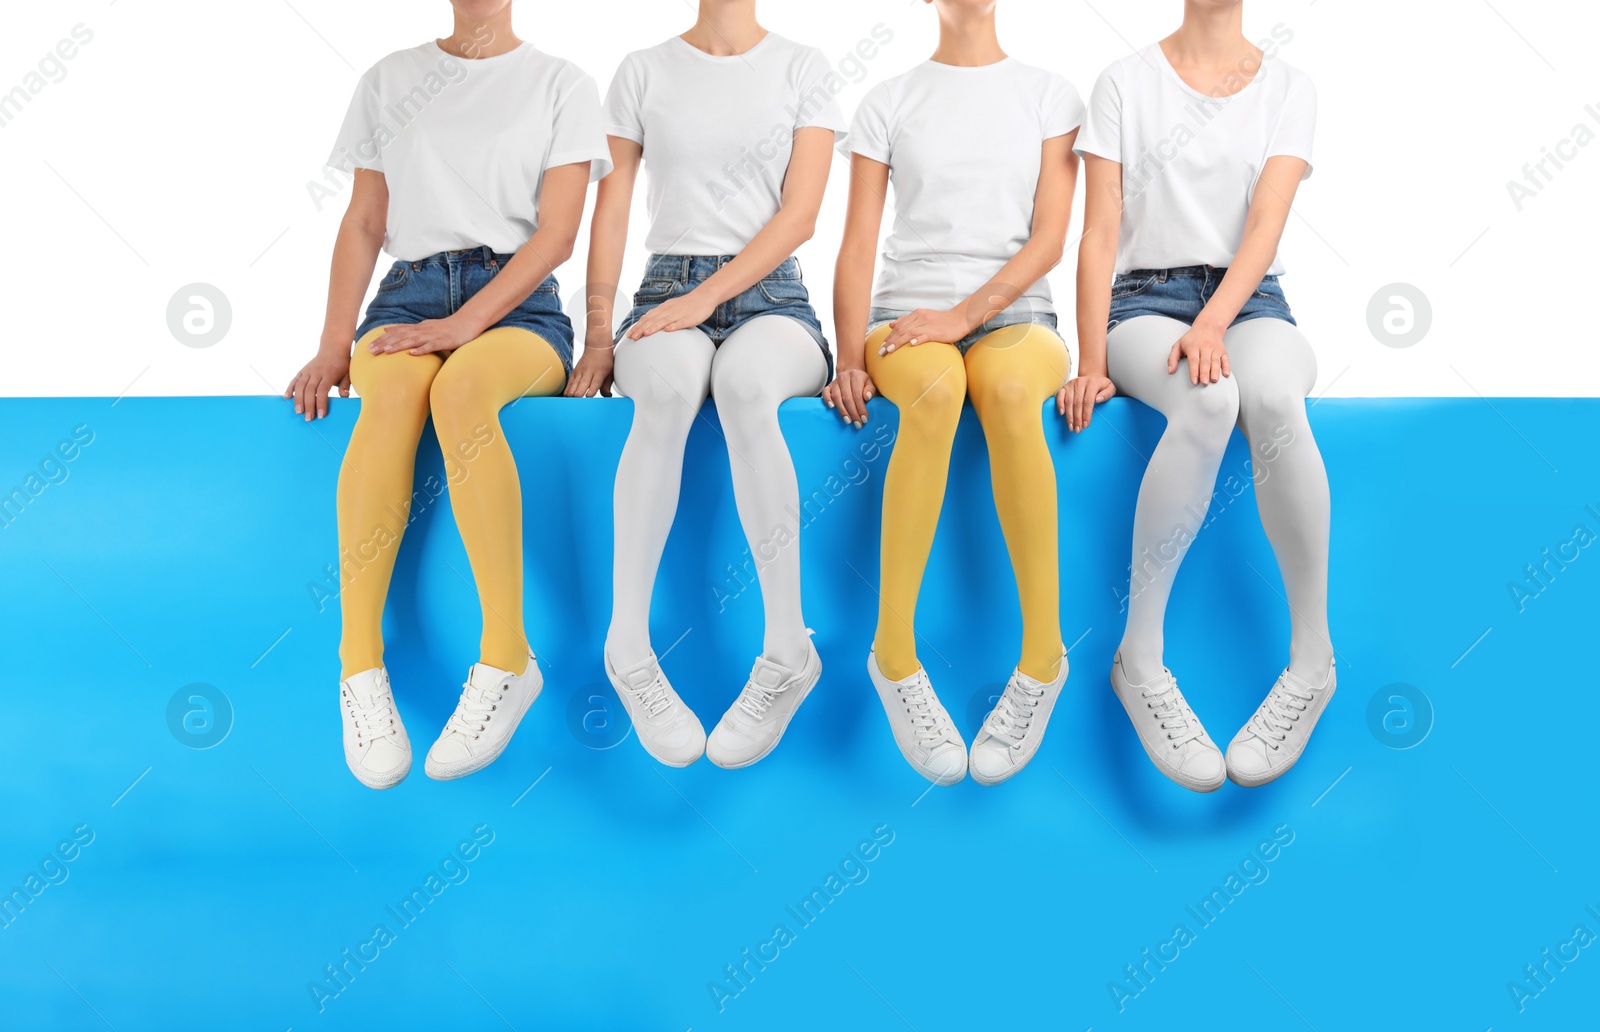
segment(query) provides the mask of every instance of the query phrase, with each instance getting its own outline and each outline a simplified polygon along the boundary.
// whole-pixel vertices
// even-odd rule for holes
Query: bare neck
[[[450,54],[471,59],[494,57],[515,50],[522,42],[512,30],[511,5],[507,4],[501,12],[486,20],[470,20],[457,13],[452,34],[447,38],[436,41],[440,47]]]
[[[1174,63],[1198,66],[1218,66],[1236,64],[1241,57],[1253,53],[1255,49],[1242,33],[1242,3],[1219,8],[1186,0],[1184,19],[1178,30],[1162,41],[1163,50]]]
[[[940,10],[940,27],[939,44],[931,59],[939,63],[957,66],[981,66],[995,63],[1007,57],[998,40],[994,7],[983,11],[967,12]]]
[[[700,0],[696,23],[679,37],[692,46],[714,56],[732,56],[748,51],[763,40],[768,32],[756,21],[755,0]]]

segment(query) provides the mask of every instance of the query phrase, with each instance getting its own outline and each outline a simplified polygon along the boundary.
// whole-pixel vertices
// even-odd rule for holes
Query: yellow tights
[[[516,327],[495,327],[448,355],[371,354],[366,346],[385,329],[375,328],[356,343],[351,364],[351,381],[363,402],[339,475],[337,504],[343,632],[340,647],[342,679],[383,664],[382,615],[400,541],[411,513],[416,450],[430,411],[444,457],[450,502],[478,589],[483,612],[480,662],[516,673],[526,669],[528,649],[522,618],[522,513],[517,469],[499,422],[499,409],[518,397],[557,394],[565,385],[565,372],[556,351],[538,335]]]
[[[1058,536],[1055,472],[1043,431],[1042,406],[1065,383],[1071,359],[1062,340],[1045,325],[1023,324],[999,329],[980,338],[963,356],[952,344],[932,342],[900,347],[885,357],[876,352],[890,331],[887,325],[874,330],[866,342],[866,367],[879,392],[899,409],[899,429],[886,474],[882,516],[880,611],[874,646],[879,667],[890,679],[901,680],[919,669],[913,619],[946,488],[951,451],[964,399],[970,395],[988,444],[994,500],[1019,590],[1023,627],[1020,669],[1030,677],[1049,682],[1057,675],[1063,650],[1059,613]]]

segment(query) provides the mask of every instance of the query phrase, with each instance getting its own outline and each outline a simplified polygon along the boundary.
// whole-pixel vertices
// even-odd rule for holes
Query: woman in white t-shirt
[[[661,763],[683,767],[704,754],[723,768],[746,767],[770,753],[822,670],[801,611],[797,480],[777,416],[784,399],[816,395],[827,382],[832,358],[792,252],[810,237],[824,192],[835,135],[846,126],[833,98],[843,84],[821,52],[768,32],[757,23],[755,0],[702,0],[697,21],[686,33],[625,57],[606,96],[606,126],[616,170],[600,187],[592,228],[588,272],[591,309],[584,350],[567,393],[605,393],[611,377],[633,403],[633,423],[615,475],[614,610],[604,649],[604,665],[643,747]],[[766,623],[764,644],[744,688],[710,736],[672,688],[651,645],[648,613],[658,566],[677,508],[686,439],[708,393],[714,397],[728,449],[738,515],[756,557]],[[613,296],[621,270],[632,194],[641,162],[648,168],[649,260],[631,309],[613,337]]]
[[[839,374],[824,398],[857,428],[867,419],[866,403],[880,391],[899,409],[899,430],[884,483],[879,618],[868,668],[901,751],[917,771],[937,784],[954,784],[968,772],[985,785],[1008,779],[1034,756],[1068,669],[1060,631],[1055,473],[1044,435],[1042,407],[1066,382],[1070,364],[1043,276],[1061,259],[1078,168],[1072,147],[1084,110],[1078,94],[1063,77],[1008,58],[996,37],[993,1],[933,0],[940,22],[939,46],[930,60],[873,88],[859,105],[848,142],[852,165],[848,220],[836,271],[835,320],[840,339]],[[1000,699],[978,733],[970,755],[919,663],[912,620],[944,496],[952,445],[965,399],[971,397],[988,444],[995,502],[1018,584],[1024,626],[1020,659]],[[891,182],[895,217],[875,290],[871,287],[875,247]]]
[[[382,616],[397,551],[416,498],[423,506],[445,489],[433,480],[413,494],[413,471],[419,439],[430,414],[444,455],[450,501],[480,596],[483,624],[479,661],[471,667],[458,706],[426,757],[429,777],[455,779],[481,769],[499,756],[543,681],[522,624],[522,522],[517,470],[497,412],[515,398],[559,393],[570,365],[572,333],[550,272],[570,254],[581,220],[587,185],[610,169],[597,89],[583,71],[516,38],[511,28],[511,0],[454,0],[455,26],[450,37],[388,55],[362,76],[327,165],[352,177],[350,205],[337,234],[321,347],[285,393],[307,420],[326,415],[330,391],[356,389],[363,401],[340,471],[337,505],[342,626],[340,690],[347,764],[362,783],[381,790],[399,783],[411,769],[411,746],[395,706],[383,657]],[[357,317],[380,247],[395,260],[359,322]]]
[[[1290,34],[1281,26],[1257,47],[1242,36],[1242,3],[1189,0],[1178,32],[1111,65],[1097,82],[1077,148],[1087,162],[1087,206],[1078,277],[1078,322],[1084,381],[1061,397],[1075,431],[1087,425],[1110,376],[1117,389],[1161,411],[1168,423],[1138,492],[1126,626],[1110,679],[1150,758],[1164,774],[1193,791],[1214,791],[1227,777],[1244,786],[1260,785],[1281,775],[1298,759],[1336,684],[1327,621],[1329,498],[1325,469],[1307,420],[1305,399],[1316,381],[1316,361],[1278,286],[1278,245],[1299,183],[1310,174],[1317,97],[1309,78],[1277,56]],[[1259,511],[1281,571],[1292,622],[1289,666],[1223,754],[1206,733],[1163,662],[1163,616],[1178,566],[1204,520],[1222,457],[1235,424],[1249,442]]]

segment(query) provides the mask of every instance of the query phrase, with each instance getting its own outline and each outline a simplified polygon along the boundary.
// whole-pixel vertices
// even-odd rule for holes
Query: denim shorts
[[[833,358],[818,317],[810,302],[797,258],[791,256],[755,285],[718,305],[698,328],[718,346],[733,332],[753,319],[773,315],[791,318],[803,325],[819,346],[828,368],[827,381],[833,380]],[[736,256],[655,255],[649,257],[640,287],[634,295],[632,308],[617,330],[614,339],[619,342],[629,328],[649,311],[668,300],[688,294]]]
[[[1192,324],[1222,281],[1228,269],[1209,266],[1193,266],[1162,270],[1136,270],[1117,275],[1112,286],[1107,332],[1128,319],[1144,316],[1164,316]],[[1267,275],[1262,281],[1234,319],[1233,324],[1264,317],[1280,319],[1296,325],[1276,275]]]
[[[963,355],[980,339],[988,334],[1009,326],[1021,324],[1037,324],[1047,326],[1053,332],[1057,331],[1058,321],[1055,312],[1041,308],[1036,304],[1022,299],[983,323],[960,340],[952,343]],[[876,307],[872,307],[869,312],[869,334],[883,325],[909,313],[905,311]]]
[[[482,247],[459,251],[442,252],[416,261],[396,261],[383,279],[356,333],[357,340],[376,327],[449,317],[492,279],[513,257]],[[500,319],[494,327],[518,327],[536,334],[554,349],[569,374],[572,368],[574,331],[560,301],[558,283],[553,276],[546,279],[518,307]]]

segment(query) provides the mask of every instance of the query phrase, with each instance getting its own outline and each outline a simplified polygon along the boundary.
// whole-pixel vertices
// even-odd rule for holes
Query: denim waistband
[[[476,247],[442,252],[409,262],[414,269],[426,264],[449,265],[462,265],[480,263],[486,268],[496,264],[505,265],[515,256],[510,253],[497,253],[487,246]]]
[[[733,255],[710,256],[704,255],[673,255],[651,254],[647,260],[645,275],[669,278],[681,281],[695,280],[708,278],[737,257]],[[791,255],[762,279],[802,279],[801,269],[797,258]]]
[[[1220,277],[1228,272],[1228,268],[1205,265],[1197,265],[1164,269],[1140,269],[1130,270],[1122,275],[1135,278],[1156,278],[1158,282],[1164,282],[1169,279],[1186,277],[1193,278]],[[1263,277],[1269,279],[1274,279],[1277,277]]]

